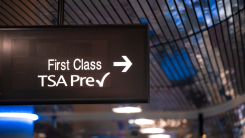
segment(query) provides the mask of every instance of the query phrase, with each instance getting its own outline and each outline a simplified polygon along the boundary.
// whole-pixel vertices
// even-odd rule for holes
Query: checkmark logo
[[[101,81],[97,80],[95,81],[100,85],[98,86],[103,87],[104,82],[106,78],[110,73],[109,71],[108,73],[107,73],[103,76]]]

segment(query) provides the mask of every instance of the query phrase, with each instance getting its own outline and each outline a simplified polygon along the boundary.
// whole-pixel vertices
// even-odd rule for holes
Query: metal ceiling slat
[[[125,23],[122,18],[121,18],[119,14],[110,1],[111,0],[108,0],[108,4],[109,3],[111,7],[119,18],[122,23],[125,24]]]
[[[139,0],[137,0],[138,4],[140,7],[142,12],[146,18],[148,23],[151,23],[151,26],[155,33],[159,39],[158,39],[160,43],[164,43],[168,42],[168,41],[165,34],[164,33],[164,32],[161,27],[156,17],[155,16],[154,12],[152,11],[150,6],[146,1],[148,0],[141,0],[139,3]]]
[[[9,1],[12,3],[17,7],[23,12],[26,14],[24,15],[26,15],[34,22],[38,25],[40,25],[36,20],[32,18],[29,14],[18,5],[14,2],[11,0]],[[32,25],[33,25],[33,24],[32,23]]]
[[[103,8],[112,20],[114,23],[115,24],[117,24],[116,20],[115,20],[111,14],[113,13],[110,13],[103,3],[102,4],[101,0],[99,0],[99,2],[102,6]],[[114,12],[115,12],[115,11],[114,10]]]
[[[20,21],[12,14],[7,10],[1,6],[2,9],[7,13],[21,25],[25,25]],[[7,18],[8,18],[8,17],[7,16]]]
[[[151,55],[156,59],[154,56],[154,54]],[[173,94],[176,94],[174,91]],[[164,72],[163,72],[164,74],[166,73]],[[151,50],[150,49],[150,51],[151,51]],[[158,63],[159,65],[159,62]],[[166,76],[166,75],[165,74],[165,76]]]
[[[0,27],[2,24],[3,22],[3,24],[7,25],[9,25],[0,18],[0,20],[2,23],[0,23]]]
[[[169,28],[169,30],[173,35],[173,39],[176,40],[181,39],[180,33],[177,32],[179,32],[178,28],[174,22],[172,15],[169,10],[169,8],[168,8],[166,3],[165,0],[160,0],[162,1],[156,0],[156,4],[157,4],[159,9],[160,9],[162,16],[164,19]]]
[[[1,11],[0,13],[2,16],[3,16],[10,22],[14,25],[17,25],[15,23],[3,14],[2,13]],[[3,20],[2,20],[3,22],[5,21]],[[8,24],[6,25],[11,25],[9,24]],[[0,6],[0,8],[1,8],[1,7]],[[2,18],[1,17],[1,19],[2,19]]]
[[[245,88],[243,84],[245,84],[244,77],[243,78],[244,74],[244,65],[243,60],[244,62],[243,58],[244,60],[244,53],[242,45],[241,35],[240,21],[240,17],[239,14],[235,14],[237,15],[234,15],[234,21],[236,22],[233,22],[234,30],[233,28],[234,32],[234,35],[236,39],[235,42],[236,40],[238,59],[239,57],[239,63],[240,61],[239,66],[240,76],[239,76],[241,80],[241,86],[243,91],[241,92],[243,93],[245,92]]]
[[[214,45],[212,40],[210,39],[212,38],[209,30],[208,29],[209,38],[211,43],[212,51],[213,49],[213,54],[215,55],[214,52]],[[217,55],[215,56],[214,57],[216,62],[216,64],[218,68],[219,74],[220,74],[219,77],[221,78],[221,74],[220,70],[221,72],[219,65],[217,61]],[[216,39],[217,39],[217,35],[215,30],[213,30],[215,34]],[[221,56],[221,61],[223,65],[224,63],[222,57]],[[218,21],[220,22],[219,18],[220,20],[219,15],[218,13],[218,15]],[[219,51],[219,53],[221,53],[220,48],[218,45]],[[210,7],[211,7],[209,3],[207,3],[209,8]],[[209,9],[210,14],[212,12],[210,8]],[[212,18],[214,18],[213,15],[214,14],[211,14]],[[212,19],[212,23],[215,24],[215,23]],[[221,79],[222,82],[223,85],[223,79]],[[216,1],[215,3],[215,4],[217,8]],[[226,77],[226,73],[224,76]],[[213,26],[212,28],[214,28]],[[230,89],[229,90],[230,92]]]
[[[223,42],[223,45],[225,45],[225,43],[224,43],[223,31],[222,31],[223,30],[221,24],[222,22],[220,20],[221,20],[221,17],[220,14],[218,14],[219,18],[220,19],[219,22],[221,23],[218,26],[220,27],[221,30],[221,33],[222,33],[222,39],[223,41],[222,42]],[[232,84],[233,89],[235,90],[234,84],[232,80],[232,76],[231,73],[229,73],[230,74],[230,81],[232,82],[231,84]],[[225,49],[225,54],[226,54],[226,56],[222,56],[226,58],[229,58],[227,57],[228,56],[226,51],[226,48],[224,48]],[[216,34],[217,29],[214,32],[215,32],[216,39],[218,40],[218,35]],[[224,54],[223,52],[221,52],[221,50],[220,50],[220,45],[219,45],[219,50],[220,50],[220,52],[222,55]],[[225,60],[228,61],[228,66],[230,67],[230,63],[229,63],[229,60]],[[224,14],[224,17],[226,17],[226,14]],[[217,6],[217,3],[215,3],[216,4],[216,7],[219,7]],[[224,60],[222,60],[223,62],[224,63]],[[224,13],[225,13],[225,10],[224,10]],[[224,59],[221,57],[221,59]],[[230,68],[229,68],[229,71],[230,71]],[[231,93],[231,90],[230,90],[230,93]],[[218,44],[220,44],[219,42]],[[217,27],[214,27],[217,28]],[[225,64],[222,64],[225,65]],[[222,2],[222,1],[221,1]],[[220,8],[220,7],[219,8]],[[225,47],[225,46],[224,47]],[[226,74],[226,73],[225,73]]]
[[[45,23],[44,20],[39,17],[34,11],[23,2],[20,0],[21,3],[28,9],[38,18],[46,25],[47,25],[46,21]],[[41,12],[41,10],[34,5],[30,0],[29,2],[34,8],[35,6],[35,10],[36,9],[41,13],[42,13],[43,16],[46,17],[47,21],[48,19],[50,23],[51,22],[47,16]]]
[[[240,59],[237,52],[239,52],[236,50],[238,50],[237,46],[236,35],[234,34],[235,30],[234,32],[234,21],[232,16],[229,20],[228,18],[228,22],[227,26],[229,31],[228,31],[230,42],[229,40],[230,44],[230,48],[232,51],[232,55],[234,64],[233,64],[235,68],[236,80],[238,83],[239,90],[239,94],[243,93],[241,92],[245,90],[242,89],[242,80],[240,76],[241,72],[240,74],[241,71],[239,66],[241,65],[237,63],[239,62],[237,61],[240,61]],[[230,21],[232,21],[233,22],[231,25]]]
[[[74,10],[68,3],[66,0],[64,1],[65,5],[66,5],[70,8],[71,12],[72,10],[74,14],[78,17],[80,21],[82,21],[83,24],[85,24],[85,23],[80,17]]]
[[[223,88],[226,90],[224,91],[231,91],[232,88],[233,89],[233,83],[232,85],[231,83],[232,87],[231,89],[230,86],[227,82],[232,79],[230,77],[230,76],[225,73],[225,69],[224,64],[225,66],[223,58],[224,56],[220,48],[220,44],[216,41],[218,41],[217,35],[215,29],[216,28],[210,28],[209,33],[208,31],[209,35],[209,38],[210,36],[211,40],[213,51],[215,51],[214,49],[216,44],[217,46],[216,45],[217,49],[218,47],[217,52],[214,52],[216,57],[216,58],[220,58],[216,60],[219,61],[217,60],[221,61],[221,63],[219,66],[218,64],[219,70],[221,81],[223,85],[223,86],[227,86]],[[210,35],[214,34],[214,38],[212,38],[212,36]],[[225,78],[225,82],[224,80],[223,78]],[[217,63],[219,64],[218,61]]]
[[[167,67],[167,64],[161,55],[157,48],[153,47],[155,48],[151,48],[150,51],[151,51],[153,55],[158,56],[154,59],[158,59],[157,60],[159,64],[159,66],[164,65],[167,69],[170,74],[171,77],[175,79],[174,80],[170,80],[176,85],[178,85],[177,81],[176,83],[177,78],[176,77],[172,71],[168,65]],[[179,77],[180,77],[179,74],[175,74]],[[160,58],[160,62],[159,59],[158,58]],[[177,70],[175,69],[174,69],[175,71]],[[172,63],[171,66],[172,68]],[[168,76],[167,74],[166,76]]]
[[[159,85],[157,80],[156,79],[155,75],[156,76],[151,70],[150,73],[151,74],[150,77],[154,85],[158,84]],[[171,100],[171,105],[175,105],[176,104],[175,100]],[[163,95],[164,98],[167,97],[165,94],[165,92],[161,92],[164,96]],[[177,108],[176,108],[177,111],[179,109]],[[161,94],[160,97],[162,97],[162,96]],[[170,99],[169,97],[168,100]],[[163,99],[163,98],[162,98],[162,99]],[[174,109],[174,110],[175,110],[175,109]]]
[[[165,74],[160,67],[159,64],[153,56],[151,52],[150,55],[150,64],[158,73],[158,75],[160,75],[162,79],[163,79],[166,86],[170,86],[171,84],[169,80],[167,78]]]
[[[159,79],[163,80],[163,78],[158,75],[157,76],[155,71],[154,73],[154,71],[155,70],[151,68],[151,72],[152,70],[153,72],[152,72],[157,80],[159,81],[157,82],[160,82]],[[184,101],[186,100],[184,99],[183,99],[182,95],[180,96],[180,95],[176,93],[176,91],[173,92],[171,88],[171,92],[175,94],[173,95],[178,95],[177,98],[179,97],[181,97],[181,98],[182,100],[178,100],[178,102],[185,100]],[[165,87],[165,89],[169,89],[167,88]],[[151,67],[155,68],[153,66]],[[158,88],[161,89],[161,87]],[[186,104],[187,106],[189,105],[187,104]],[[158,74],[159,74],[159,72],[157,73]],[[166,83],[165,82],[165,84],[166,84]],[[183,108],[182,107],[182,109],[183,109]]]
[[[154,31],[152,32],[153,34],[149,36],[152,38],[151,39],[153,40],[154,44],[160,44],[162,39],[158,37],[160,36],[156,33],[158,32],[156,31],[148,17],[142,7],[141,4],[139,4],[138,0],[134,1],[132,1],[131,0],[130,5],[134,6],[134,7],[136,9],[138,9],[138,13],[136,10],[136,14],[138,14],[138,16],[142,16],[138,19],[142,19],[141,22],[144,23],[148,23],[150,30]],[[146,20],[147,21],[142,21],[142,20]],[[134,4],[131,2],[135,2]],[[154,37],[152,37],[151,36],[154,35]],[[136,6],[137,6],[139,7],[135,7]]]
[[[174,22],[175,26],[179,29],[177,29],[179,33],[179,35],[181,38],[186,37],[188,36],[188,32],[185,27],[183,22],[182,22],[181,18],[179,14],[180,13],[176,7],[177,6],[175,2],[173,1],[175,0],[165,0],[165,2],[169,12],[170,12],[171,17]]]
[[[127,16],[131,23],[133,23],[132,19],[130,17],[125,9],[119,0],[118,1],[119,5],[120,5],[124,12],[126,16]]]
[[[76,6],[82,13],[87,19],[89,21],[91,21],[91,24],[94,24],[91,20],[84,12],[78,5],[74,0],[72,0],[73,2]]]
[[[183,22],[182,18],[180,18],[182,23],[183,24]],[[187,31],[186,30],[185,26],[183,26],[185,31]],[[180,13],[180,12],[177,8],[178,13]],[[172,15],[170,15],[172,19],[173,19]],[[179,30],[178,32],[180,33]],[[189,18],[189,17],[188,16],[188,18]],[[188,32],[186,32],[186,33],[187,33]],[[179,33],[179,35],[180,35],[180,34]]]
[[[210,87],[208,86],[208,82],[204,74],[202,68],[201,70],[201,66],[197,59],[198,58],[192,58],[195,59],[196,62],[198,66],[198,70],[199,69],[201,74],[203,78],[199,79],[201,81],[199,82],[204,81],[204,85],[205,84],[207,89],[210,89],[205,91],[208,98],[208,99],[211,98],[211,91],[212,91]],[[193,43],[192,45],[191,40],[189,37],[183,40],[186,41],[184,44],[185,44],[185,47],[191,47],[187,50],[190,56],[190,54],[196,55],[195,52],[194,48],[193,47]],[[211,104],[213,103],[212,99],[211,102],[210,100]],[[186,43],[187,41],[189,45],[186,44]],[[199,77],[198,73],[197,76],[198,77]]]
[[[93,16],[96,21],[100,24],[102,24],[96,17],[94,14],[86,4],[81,0],[80,3],[81,1],[86,8]],[[74,0],[74,2],[75,2],[75,1]],[[80,9],[80,8],[79,7],[79,9]]]
[[[154,66],[151,60],[149,67],[150,65],[150,71],[155,72],[153,73],[159,74],[157,76],[161,78],[162,82],[161,80],[162,84],[161,82],[161,87],[166,87],[167,85],[166,80],[164,79],[162,75],[161,76],[158,70],[156,70],[155,65]]]
[[[68,15],[71,20],[77,25],[78,25],[77,21],[71,17],[71,16],[66,10],[65,8],[64,10],[64,18],[67,18],[66,14],[67,15]],[[67,23],[70,25],[71,25],[69,21],[67,19]],[[55,2],[58,4],[58,2],[56,0]],[[40,1],[39,3],[41,4]],[[57,18],[56,19],[57,21]]]
[[[37,2],[50,14],[53,18],[54,19],[57,21],[57,17],[56,17],[51,13],[49,9],[45,8],[47,7],[43,5],[42,2],[38,1]],[[52,22],[53,21],[49,18],[47,19],[51,20],[51,24]],[[32,3],[34,5],[36,4],[34,4],[30,1],[28,2]],[[43,13],[42,11],[41,13]],[[56,1],[55,0],[55,2],[56,2]],[[37,8],[38,8],[38,7],[37,6]],[[44,14],[45,16],[45,13]]]
[[[239,27],[239,32],[237,32],[237,35],[239,35],[240,43],[241,41],[240,45],[240,49],[242,50],[238,50],[242,53],[242,58],[240,60],[242,61],[241,65],[242,63],[241,73],[242,71],[241,77],[243,81],[243,83],[244,85],[245,80],[244,81],[245,77],[245,72],[242,70],[245,70],[245,66],[243,61],[244,61],[245,54],[243,44],[244,46],[244,42],[242,38],[242,26],[241,22],[242,24],[240,16],[241,13],[239,13],[238,16],[238,24],[237,22],[238,26],[236,27]],[[244,94],[245,92],[245,86],[243,85],[241,86],[243,86],[244,93],[243,91]]]
[[[164,46],[162,46],[163,49],[166,54],[174,69],[177,73],[180,78],[181,78],[181,77],[178,71],[175,67],[173,63],[172,62],[171,58],[169,57],[168,52],[167,53]],[[152,26],[152,24],[148,18],[148,17],[144,11],[142,5],[138,2],[140,1],[137,1],[140,6],[141,9],[144,15],[147,19],[149,22],[150,26]],[[161,42],[159,37],[157,37],[159,42]],[[161,55],[159,52],[159,49],[157,49],[158,53]],[[154,28],[152,27],[154,31],[155,32],[156,32]],[[164,35],[163,31],[162,34]],[[159,25],[159,22],[158,23]]]
[[[97,11],[106,23],[106,24],[110,24],[108,22],[99,10],[93,2],[92,0],[90,1],[93,6]]]
[[[48,1],[50,0],[45,0],[50,7],[55,11],[56,11],[57,14],[58,12],[58,7],[56,8]],[[64,18],[64,23],[68,24],[69,25],[70,25],[68,21],[67,22],[66,18]],[[52,1],[55,1],[57,3],[55,0]],[[56,20],[57,20],[57,19],[56,18]]]
[[[232,68],[235,69],[234,64],[233,66],[234,62],[231,49],[229,37],[228,27],[227,26],[227,22],[225,21],[226,22],[222,22],[221,26],[221,30],[224,43],[224,49],[225,49],[228,60],[228,64],[230,68],[230,73],[232,77],[232,78],[231,82],[236,85],[232,85],[235,86],[235,93],[239,94],[238,93],[238,87],[239,87],[236,82],[235,84],[234,82],[232,81],[236,79],[236,77],[234,71],[233,69],[232,71]]]
[[[158,21],[156,16],[154,15],[156,14],[153,14],[157,22],[157,24],[158,24],[161,29],[163,36],[164,34],[165,39],[166,37],[161,27],[160,27],[160,23]],[[185,73],[182,68],[182,67],[179,62],[180,61],[176,60],[178,62],[178,66],[179,65],[181,70],[185,76],[186,79],[187,77]],[[185,60],[183,57],[183,56],[180,51],[178,47],[178,50],[181,56],[183,61],[184,61],[185,66],[187,67]],[[150,8],[152,13],[153,13],[153,11],[148,1],[147,2]],[[175,51],[174,53],[172,48],[170,45],[170,48],[172,52],[172,54],[173,52],[175,56],[176,58]],[[190,74],[191,74],[189,69],[187,69],[189,73]],[[165,50],[166,52],[165,46],[162,46]],[[171,43],[167,40],[169,39],[166,39],[168,43]],[[166,54],[168,53],[167,51]]]
[[[200,48],[200,44],[199,44],[196,36],[194,33],[193,37],[194,36],[196,43],[197,41],[199,51],[201,51]],[[198,25],[201,30],[203,29],[201,26],[201,22],[199,21],[198,21]],[[197,14],[196,10],[194,10],[195,16],[197,20],[198,20]],[[211,81],[212,83],[211,78],[209,72],[208,74],[210,83]],[[190,1],[193,9],[195,9],[194,4],[193,5],[192,1]],[[201,54],[202,59],[204,60],[204,57],[202,52],[200,52]],[[205,61],[204,63],[206,64],[205,66],[206,71],[208,71],[207,66],[206,65],[207,65]],[[203,23],[203,24],[205,27],[206,28],[207,28],[206,23]],[[213,88],[212,86],[213,90],[214,93],[215,89],[213,85],[212,84]],[[196,3],[197,5],[201,3]],[[210,60],[209,54],[208,57]],[[206,80],[205,76],[204,77]],[[205,18],[204,16],[203,18]],[[198,34],[197,32],[196,34]],[[202,34],[201,32],[200,34]],[[203,39],[203,36],[202,37]]]
[[[6,5],[13,11],[18,15],[27,23],[30,25],[32,24],[28,21],[18,12],[16,10],[3,0],[1,1]]]
[[[216,83],[219,89],[220,89],[219,84],[218,86],[218,81],[216,76],[215,74],[217,70],[219,74],[219,77],[221,77],[220,75],[220,71],[217,60],[216,56],[213,55],[215,55],[214,52],[214,48],[211,40],[210,39],[211,37],[209,32],[207,28],[207,31],[206,31],[205,31],[201,33],[202,34],[202,38],[204,39],[203,43],[204,42],[205,49],[208,54],[208,58],[215,76],[214,75],[216,82]],[[212,46],[209,46],[210,47],[213,49],[208,50],[208,47],[209,44],[207,44],[208,40],[206,43],[205,39],[206,40],[204,36],[204,33],[207,32],[208,34],[209,35],[206,37],[210,37],[208,39],[211,45]],[[213,16],[211,13],[209,2],[207,2],[207,7],[204,7],[207,8],[208,8],[209,12],[210,13],[212,18],[211,17],[212,25],[214,25]],[[204,8],[203,8],[204,4],[203,6],[204,3],[201,2],[201,6],[203,10]],[[222,102],[222,98],[219,92],[219,97]],[[215,59],[215,63],[213,63],[211,59],[213,59],[211,58]],[[206,17],[204,15],[204,19],[207,21]],[[213,56],[212,57],[212,58],[209,57]],[[217,67],[214,66],[218,65],[217,66]],[[222,87],[222,84],[221,85]]]
[[[164,92],[161,94],[164,94],[165,96],[164,97],[168,97],[168,99],[170,102],[171,102],[171,105],[177,105],[172,103],[176,103],[175,100],[171,100],[169,100],[169,99],[171,99],[171,97],[167,96],[166,96]],[[154,77],[154,74],[150,76],[151,79],[153,84],[156,84],[157,82]],[[174,106],[174,109],[172,110],[177,110],[179,109]],[[150,73],[151,73],[151,72],[150,71]],[[163,95],[161,95],[161,96],[162,96]]]

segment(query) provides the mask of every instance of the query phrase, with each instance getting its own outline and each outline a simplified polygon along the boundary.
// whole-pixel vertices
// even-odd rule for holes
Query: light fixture
[[[113,108],[112,111],[116,113],[137,113],[142,112],[142,109],[138,107],[116,107],[118,108]]]
[[[140,129],[140,132],[145,134],[146,133],[163,133],[165,130],[161,128],[144,128]]]
[[[158,134],[154,135],[149,135],[148,138],[171,138],[171,136],[166,134]]]
[[[155,124],[155,121],[154,120],[141,118],[142,119],[135,119],[134,122],[135,124],[140,125],[146,125]],[[129,121],[130,121],[130,120],[129,119]],[[131,122],[132,122],[132,121],[131,120]]]
[[[38,119],[38,116],[36,114],[26,113],[0,113],[0,117],[16,118],[18,118],[29,119],[34,121]]]

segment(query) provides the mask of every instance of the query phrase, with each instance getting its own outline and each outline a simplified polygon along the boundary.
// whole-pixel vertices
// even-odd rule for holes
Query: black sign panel
[[[149,99],[149,60],[148,25],[102,25],[80,26],[43,26],[21,27],[16,27],[0,28],[1,58],[1,81],[0,104],[48,104],[79,103],[146,103]]]

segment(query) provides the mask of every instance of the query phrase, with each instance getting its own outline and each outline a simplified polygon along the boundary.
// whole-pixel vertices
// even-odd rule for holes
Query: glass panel
[[[140,1],[140,3],[138,3],[141,7],[143,11],[141,11],[145,14],[143,15],[148,17],[145,19],[147,19],[151,22],[149,22],[153,28],[153,29],[157,36],[160,40],[161,43],[165,43],[166,41],[166,39],[164,35],[163,37],[163,33],[157,21],[156,20],[156,19],[152,13],[151,8],[150,10],[149,6],[146,1]]]
[[[232,4],[232,6],[233,14],[237,12],[238,12],[238,5],[237,0],[231,0]]]
[[[224,6],[223,0],[217,0],[217,3],[219,12],[220,20],[222,21],[226,19],[225,11]]]
[[[231,16],[232,13],[231,8],[230,0],[226,0],[224,1],[225,5],[226,15],[227,17]]]
[[[178,7],[178,9],[181,15],[182,21],[184,23],[186,30],[188,34],[189,35],[193,34],[193,29],[192,31],[191,25],[189,19],[190,19],[187,14],[183,3],[182,0],[176,0],[176,3]],[[196,27],[195,25],[194,28],[199,26],[196,24],[195,23]]]
[[[228,59],[228,61],[230,68],[229,73],[230,73],[232,77],[232,81],[235,80],[236,80],[235,73],[234,75],[235,69],[233,64],[233,60],[231,59],[233,59],[232,55],[231,51],[232,52],[230,45],[229,35],[228,32],[227,27],[227,23],[226,21],[222,23],[222,26],[224,38],[226,50]],[[233,97],[236,92],[237,94],[238,90],[237,92],[237,88],[236,84],[237,86],[236,82],[234,87],[235,89],[235,93],[232,94],[233,93],[229,94]],[[228,83],[232,83],[234,82],[230,82]]]
[[[123,6],[121,6],[119,1],[111,0],[109,0],[109,1],[117,12],[122,20],[123,20],[123,23],[127,24],[131,23],[128,17],[129,16],[125,14],[128,14],[123,11],[126,10],[121,7]]]
[[[219,90],[222,96],[224,96],[226,100],[230,100],[231,98],[231,97],[226,95],[226,93],[230,93],[230,89],[232,89],[233,89],[231,85],[231,88],[229,86],[227,83],[227,78],[230,82],[231,79],[230,76],[225,73],[225,70],[223,66],[222,55],[220,55],[225,53],[220,53],[219,47],[217,41],[219,40],[216,40],[216,35],[215,35],[216,33],[214,29],[215,28],[211,28],[210,27],[209,32],[211,38],[212,44],[214,51],[215,57],[216,57],[219,69],[219,74],[217,76],[218,80],[220,80],[223,86],[221,86],[221,88]],[[223,56],[224,58],[224,55]]]
[[[186,67],[186,70],[189,70],[188,73],[186,72],[188,75],[186,76],[188,76],[192,75],[192,77],[193,77],[196,82],[197,80],[197,78],[193,76],[195,74],[196,74],[198,66],[197,64],[195,68],[194,65],[195,67],[194,63],[191,62],[191,58],[190,56],[187,52],[182,42],[183,41],[178,40],[180,41],[177,41],[178,48],[180,51],[180,52],[176,50],[177,47],[176,46],[172,46],[174,50],[178,56],[177,55],[177,59],[179,59],[180,63],[184,63],[184,67],[183,65],[184,71]],[[192,58],[196,58],[193,56],[192,56]],[[193,55],[193,53],[191,54]],[[183,58],[183,62],[182,60]],[[180,57],[182,58],[179,58]]]
[[[164,16],[164,19],[165,17],[167,23],[169,27],[171,32],[172,32],[173,36],[175,39],[179,39],[180,37],[178,33],[178,31],[172,18],[167,6],[166,5],[165,1],[161,1],[157,0],[157,2],[159,5]]]
[[[91,12],[92,14],[93,12],[94,17],[97,18],[98,21],[102,24],[107,24],[107,20],[106,22],[104,18],[103,20],[103,18],[99,12],[98,11],[93,5],[90,1],[81,1],[84,5],[84,6],[88,7],[86,9],[90,10],[89,11],[85,11],[85,13]],[[80,0],[76,0],[78,1]]]
[[[83,1],[77,0],[72,1],[75,3],[73,4],[77,6],[74,7],[78,7],[76,8],[80,10],[74,10],[77,11],[78,13],[82,12],[80,13],[84,15],[85,16],[79,17],[83,19],[85,23],[89,23],[89,19],[93,24],[100,24],[100,21],[96,18],[98,17],[95,17],[93,13],[88,10],[90,9],[86,9],[88,8],[81,2]],[[85,18],[86,17],[88,18]]]
[[[173,76],[165,62],[163,61],[161,56],[158,52],[155,47],[153,47],[149,49],[151,50],[151,51],[154,56],[160,65],[162,69],[165,73],[169,80],[171,81],[175,79],[175,76]]]
[[[220,23],[219,22],[219,16],[217,10],[216,3],[215,2],[217,1],[213,0],[209,0],[209,3],[212,15],[214,24]]]
[[[244,0],[239,0],[239,10],[240,10],[244,8]]]
[[[176,44],[177,43],[173,42],[171,44],[170,42],[170,47],[168,48],[171,48],[173,53],[179,64],[185,75],[185,77],[189,78],[189,79],[191,78],[194,73],[195,75],[195,70],[193,68],[191,62],[190,64],[190,60],[183,46],[182,49],[179,49]],[[189,64],[188,68],[189,67],[188,69],[187,67],[188,63]]]
[[[177,75],[178,73],[180,77],[183,81],[186,77],[186,76],[185,72],[184,72],[182,67],[179,62],[176,58],[177,58],[175,54],[173,53],[172,48],[171,50],[172,44],[171,47],[167,44],[166,44],[162,47],[164,47],[165,51],[168,56],[168,57],[171,61],[171,62],[175,68],[177,73]],[[159,51],[161,51],[160,49]]]
[[[239,19],[239,17],[240,19],[239,14],[235,14],[237,15],[234,15],[235,31],[236,34],[235,34],[237,41],[236,40],[237,45],[237,49],[238,55],[237,55],[239,60],[240,74],[241,72],[240,76],[241,74],[240,78],[242,79],[242,84],[244,84],[244,69],[243,50],[241,36],[241,31]],[[245,87],[243,86],[242,86],[243,88]]]
[[[73,5],[75,4],[71,1],[65,1],[65,6],[64,8],[65,12],[71,16],[70,18],[75,21],[75,24],[85,24],[84,19],[80,18],[83,17],[84,17],[84,16],[79,9],[77,9],[76,5]],[[88,20],[86,23],[88,24]]]
[[[96,8],[96,11],[97,9],[99,13],[105,21],[109,24],[114,24],[114,21],[112,19],[103,7],[100,2],[97,1],[99,0],[92,0],[90,1],[92,5]]]
[[[207,26],[210,27],[213,25],[211,15],[209,8],[208,1],[206,0],[201,0],[201,3],[205,18]]]
[[[164,81],[166,86],[170,86],[171,84],[168,79],[159,65],[159,64],[156,60],[152,54],[151,52],[150,54],[150,64],[152,67],[153,68],[154,68],[158,75],[160,75],[163,79]]]
[[[135,12],[132,8],[131,5],[126,1],[128,0],[119,0],[119,2],[123,8],[127,16],[128,15],[130,19],[133,23],[140,23],[140,21]]]
[[[201,30],[205,29],[206,27],[205,20],[204,19],[202,10],[200,5],[199,0],[192,0],[193,2],[193,4],[195,9],[196,15],[198,19],[200,26]]]
[[[162,46],[157,46],[157,49],[162,58],[166,65],[166,66],[170,71],[173,75],[175,80],[178,80],[183,79],[184,76],[182,75],[181,77],[178,71],[175,67],[167,52]]]
[[[191,0],[184,0],[186,8],[187,12],[188,10],[188,14],[190,18],[190,20],[191,22],[195,32],[199,32],[200,30],[199,25],[197,21],[197,18],[194,17],[196,16],[194,11],[193,8]]]
[[[173,36],[170,31],[170,29],[167,23],[166,22],[164,16],[163,18],[163,14],[159,8],[159,7],[158,3],[154,0],[150,1],[152,2],[149,2],[149,4],[155,15],[157,19],[160,24],[161,28],[162,29],[164,33],[166,38],[167,38],[168,41],[172,41],[173,40]]]
[[[169,7],[169,9],[171,13],[175,23],[180,33],[181,37],[185,37],[186,35],[185,30],[183,29],[185,29],[180,18],[179,14],[173,1],[174,0],[167,0],[167,3]]]
[[[202,61],[200,59],[196,58],[196,53],[194,53],[195,50],[191,44],[188,40],[189,39],[184,39],[184,44],[187,51],[188,51],[188,55],[189,55],[192,62],[195,67],[197,72],[196,73],[196,74],[200,81],[200,83],[203,87],[205,90],[208,101],[211,103],[213,102],[209,92],[212,91],[208,86],[206,82],[206,79],[204,79],[203,70],[204,69],[202,69],[204,67],[201,64],[201,63],[197,63]],[[199,67],[201,66],[202,66],[202,68],[201,68]],[[201,65],[200,66],[199,65],[199,64]]]
[[[118,24],[122,24],[123,22],[122,21],[117,14],[117,11],[116,11],[112,8],[111,3],[107,0],[101,0],[101,3],[104,8],[107,12],[108,14],[112,19],[114,23]]]
[[[147,19],[142,11],[142,10],[137,2],[138,1],[130,1],[130,3],[132,7],[132,9],[133,7],[135,11],[140,20],[141,23],[149,23],[149,21]],[[149,24],[149,30],[150,38],[153,42],[155,46],[156,45],[160,44],[159,40],[157,36],[153,30],[151,25]]]

